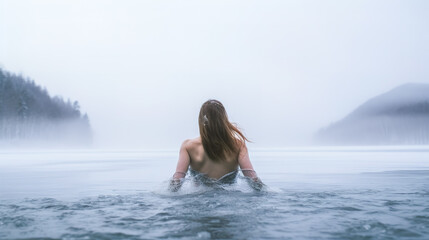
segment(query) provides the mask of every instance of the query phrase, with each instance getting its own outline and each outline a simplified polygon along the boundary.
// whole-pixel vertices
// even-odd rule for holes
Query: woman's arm
[[[264,185],[257,175],[253,168],[248,152],[247,146],[246,146],[245,142],[243,142],[240,148],[240,150],[238,160],[239,165],[244,176],[249,177],[247,178],[252,180],[248,182],[253,189],[257,190],[261,190],[262,189]]]
[[[170,190],[173,191],[178,191],[180,188],[182,183],[181,178],[182,180],[185,176],[187,171],[190,163],[190,158],[187,150],[186,147],[189,141],[190,140],[186,140],[182,143],[179,154],[179,159],[177,164],[176,171],[173,175],[173,177],[171,181],[170,182]]]

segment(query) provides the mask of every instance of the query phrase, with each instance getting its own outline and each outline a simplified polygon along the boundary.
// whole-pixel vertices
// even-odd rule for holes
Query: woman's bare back
[[[214,161],[208,157],[204,150],[200,136],[197,138],[184,141],[185,146],[190,158],[190,167],[194,170],[204,174],[208,177],[215,179],[218,179],[231,172],[236,171],[239,165],[238,158],[239,154],[238,153],[231,154],[226,158],[219,161]]]
[[[179,179],[184,177],[188,171],[189,165],[194,170],[204,174],[211,178],[218,179],[226,174],[236,170],[239,166],[246,177],[257,178],[256,174],[253,169],[245,142],[240,143],[238,153],[232,154],[223,160],[218,161],[216,162],[210,159],[205,152],[200,138],[194,138],[196,139],[185,140],[182,144],[179,154],[179,159],[177,165],[175,174],[173,176],[174,179]]]

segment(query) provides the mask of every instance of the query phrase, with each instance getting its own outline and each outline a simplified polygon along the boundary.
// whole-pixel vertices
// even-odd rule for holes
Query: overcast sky
[[[95,144],[99,147],[127,147],[148,149],[155,148],[161,149],[178,147],[184,139],[198,136],[197,118],[200,106],[206,99],[215,98],[223,102],[232,121],[237,122],[253,142],[250,147],[283,147],[309,144],[314,133],[320,128],[340,119],[369,98],[408,82],[429,82],[429,1],[395,0],[380,1],[305,1],[229,0],[203,1],[73,0],[0,0],[0,66],[6,70],[30,77],[38,84],[46,87],[51,95],[60,95],[80,102],[83,110],[88,113],[95,133]]]

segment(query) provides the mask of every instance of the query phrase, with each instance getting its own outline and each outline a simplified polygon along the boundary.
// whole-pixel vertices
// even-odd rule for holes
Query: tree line
[[[31,79],[11,73],[0,68],[0,141],[3,143],[20,143],[26,141],[36,141],[40,143],[57,143],[72,144],[76,143],[80,144],[88,144],[91,140],[91,130],[88,115],[81,113],[78,101],[65,100],[60,96],[51,97],[46,89],[38,85]]]

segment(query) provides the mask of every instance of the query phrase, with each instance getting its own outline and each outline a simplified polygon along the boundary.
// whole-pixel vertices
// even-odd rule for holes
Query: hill
[[[0,146],[9,146],[24,145],[37,146],[84,145],[88,145],[91,141],[91,130],[88,115],[80,113],[80,107],[78,101],[63,100],[63,98],[58,96],[52,97],[48,94],[47,90],[40,87],[32,80],[0,69]]]
[[[339,145],[390,145],[413,144],[429,144],[429,84],[424,84],[410,83],[395,88],[388,92],[375,97],[364,103],[344,118],[319,131],[316,135],[316,140],[318,144]]]

